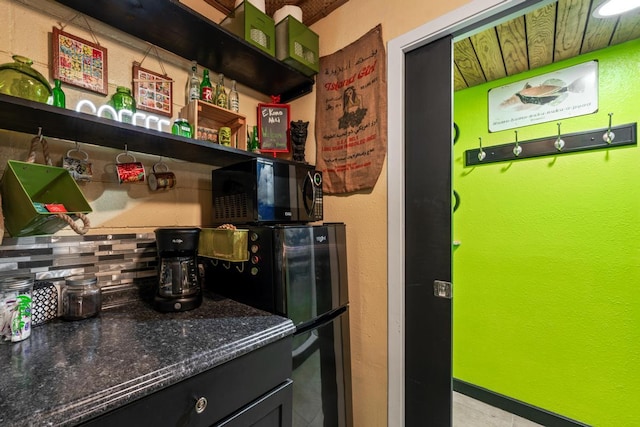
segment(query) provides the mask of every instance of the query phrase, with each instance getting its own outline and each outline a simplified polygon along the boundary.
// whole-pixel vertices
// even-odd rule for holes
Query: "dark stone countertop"
[[[205,297],[202,306],[194,310],[180,313],[161,313],[141,302],[102,312],[98,317],[79,321],[56,320],[34,328],[29,338],[19,343],[0,342],[0,426],[71,426],[90,419],[292,334],[295,329],[291,320],[260,311],[227,299],[213,299]]]

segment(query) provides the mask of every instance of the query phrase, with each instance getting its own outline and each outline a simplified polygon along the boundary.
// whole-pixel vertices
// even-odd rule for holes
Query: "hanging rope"
[[[53,164],[51,159],[48,147],[48,142],[44,137],[41,132],[41,128],[39,128],[39,134],[31,140],[30,151],[27,158],[26,162],[31,163],[35,163],[38,144],[41,144],[43,152],[45,162],[44,163],[49,166]]]
[[[89,230],[91,225],[89,218],[84,214],[79,212],[74,214],[79,219],[83,222],[82,228],[77,224],[75,223],[74,219],[70,216],[66,214],[62,213],[56,213],[55,216],[61,219],[67,223],[72,230],[78,234],[82,235],[86,234]]]
[[[153,49],[163,75],[165,77],[165,81],[169,82],[173,82],[173,79],[168,78],[168,76],[163,64],[156,46],[150,44],[143,57],[140,62],[134,62],[134,65],[141,67],[144,61],[148,55],[151,51]],[[157,82],[157,80],[152,80],[134,79],[134,82]]]
[[[93,40],[96,45],[100,46],[100,43],[92,29],[85,15],[79,13],[74,15],[71,18],[66,21],[62,22],[57,22],[60,27],[60,31],[64,31],[65,27],[72,22],[78,17],[80,16],[82,17],[91,36]]]

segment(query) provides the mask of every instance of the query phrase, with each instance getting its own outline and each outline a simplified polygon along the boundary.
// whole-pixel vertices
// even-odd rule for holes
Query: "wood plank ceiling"
[[[640,37],[640,9],[618,17],[602,19],[593,17],[592,12],[605,0],[560,0],[521,16],[458,41],[454,45],[454,89],[459,90],[519,73],[627,41]]]
[[[293,5],[298,6],[302,9],[303,23],[307,26],[311,26],[312,24],[326,16],[341,5],[345,4],[349,0],[265,0],[265,13],[269,16],[273,16],[273,13],[285,5]],[[233,11],[235,4],[235,0],[204,0],[209,4],[222,12],[227,16]]]

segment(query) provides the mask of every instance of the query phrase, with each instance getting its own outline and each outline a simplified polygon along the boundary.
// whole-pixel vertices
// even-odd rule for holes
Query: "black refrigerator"
[[[280,225],[239,227],[249,230],[249,260],[243,263],[227,263],[210,259],[207,264],[206,288],[216,293],[264,310],[290,318],[296,326],[293,343],[293,426],[298,427],[352,427],[351,369],[346,242],[346,229],[343,223],[326,223],[321,225]]]

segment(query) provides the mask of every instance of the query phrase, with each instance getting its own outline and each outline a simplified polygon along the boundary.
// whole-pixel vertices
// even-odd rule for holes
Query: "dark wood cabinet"
[[[289,336],[178,383],[82,424],[86,427],[136,426],[151,425],[156,427],[169,426],[182,426],[205,427],[211,426],[238,427],[290,427],[292,423],[292,401],[291,360],[292,338]]]
[[[292,427],[292,412],[293,382],[288,380],[279,387],[256,401],[253,402],[219,423],[214,424],[217,427]]]

